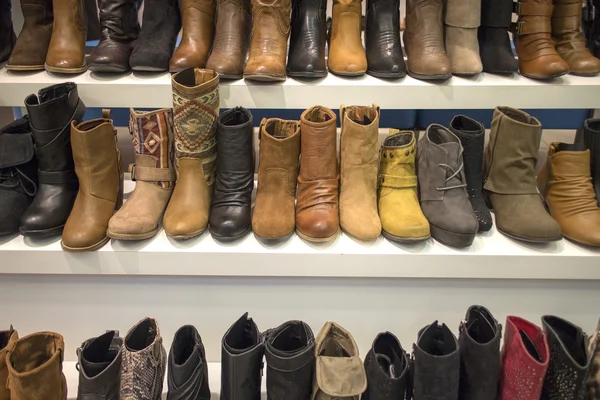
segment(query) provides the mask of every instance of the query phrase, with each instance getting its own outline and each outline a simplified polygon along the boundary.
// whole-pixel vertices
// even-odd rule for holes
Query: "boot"
[[[269,332],[265,345],[265,356],[267,364],[267,373],[266,382],[268,399],[306,400],[310,398],[315,367],[315,340],[311,327],[301,321],[289,321]]]
[[[251,0],[217,0],[216,25],[216,30],[212,50],[205,68],[213,70],[218,73],[221,79],[241,79],[243,75],[246,59],[250,43],[252,24],[251,9]]]
[[[181,5],[181,17],[183,24],[182,38],[180,43],[169,63],[169,68],[171,72],[177,72],[190,67],[195,67],[204,68],[206,64],[211,46],[212,46],[215,29],[215,4],[214,0],[182,0]]]
[[[86,40],[90,41],[101,40],[101,27],[99,17],[99,10],[97,4],[95,0],[84,0],[84,5],[86,16],[87,21],[87,25]]]
[[[52,34],[54,17],[53,16],[52,0],[20,0],[24,20],[23,27],[19,35],[11,55],[6,66],[7,70],[26,71],[43,70]]]
[[[208,366],[206,360],[205,352],[200,335],[195,327],[190,325],[187,325],[180,328],[175,334],[169,354],[168,393],[167,400],[210,400],[211,395],[210,392],[208,376]]]
[[[340,185],[340,224],[344,231],[360,240],[374,240],[380,236],[382,227],[378,212],[377,200],[378,152],[377,146],[378,142],[380,111],[379,107],[373,103],[373,106],[358,106],[340,107],[341,128],[340,149],[341,156],[340,167],[341,172]]]
[[[16,43],[16,36],[13,28],[11,6],[11,0],[3,0],[0,4],[0,64],[5,62],[9,57]]]
[[[333,0],[331,28],[329,34],[329,42],[328,65],[329,70],[336,75],[353,77],[364,75],[367,69],[367,61],[365,51],[362,44],[361,33],[362,9],[362,0]]]
[[[514,239],[537,243],[545,243],[561,239],[560,226],[545,210],[537,190],[535,168],[537,160],[542,131],[540,122],[523,111],[506,107],[498,107],[494,112],[489,142],[484,156],[484,187],[489,207],[494,210],[496,224],[500,232]]]
[[[585,146],[590,152],[592,181],[598,206],[600,207],[600,119],[589,119],[585,121],[584,128],[583,139]]]
[[[413,367],[413,400],[427,400],[431,399],[442,400],[459,400],[459,390],[460,364],[459,345],[455,336],[445,324],[440,325],[436,321],[420,330],[418,337],[418,341],[413,347],[412,363]]]
[[[7,357],[8,349],[13,347],[16,342],[19,338],[18,336],[18,332],[14,330],[12,325],[9,330],[4,331],[0,331],[0,400],[11,400],[11,395],[10,391],[6,386],[8,378]]]
[[[37,161],[34,156],[34,146],[28,119],[26,115],[24,118],[15,121],[0,129],[0,236],[18,232],[20,219],[33,200],[37,190]],[[0,379],[0,387],[3,383]]]
[[[304,111],[301,116],[301,132],[300,171],[298,177],[298,185],[296,209],[296,232],[301,238],[313,242],[323,242],[335,239],[339,231],[338,189],[339,181],[337,150],[336,144],[337,140],[336,117],[332,110],[321,106],[316,106]]]
[[[492,218],[489,210],[485,203],[483,192],[483,158],[485,135],[485,129],[483,125],[477,121],[465,116],[459,115],[454,117],[450,124],[450,130],[459,138],[464,151],[463,152],[464,170],[468,196],[478,221],[478,228],[479,232],[485,232],[490,230],[493,225]]]
[[[554,316],[542,316],[542,325],[547,337],[550,354],[550,359],[542,390],[542,399],[561,399],[584,400],[586,389],[586,379],[590,372],[590,359],[588,351],[588,338],[581,328],[561,318]]]
[[[404,59],[400,37],[400,8],[399,0],[367,0],[365,37],[367,64],[367,74],[381,78],[388,78],[397,79],[406,76],[406,65]]]
[[[420,186],[420,197],[421,207],[430,224],[433,238],[446,245],[456,247],[466,247],[471,245],[478,230],[478,222],[468,198],[464,172],[463,149],[458,138],[451,131],[440,125],[432,124],[427,129],[420,141],[417,154],[418,168],[418,178]]]
[[[444,80],[452,77],[450,61],[445,51],[443,25],[442,19],[443,13],[443,0],[406,0],[406,28],[403,34],[403,40],[407,57],[408,74],[413,78],[427,80]]]
[[[483,69],[484,72],[496,74],[511,74],[518,71],[518,64],[512,50],[508,31],[511,25],[513,0],[481,0],[481,24],[478,30],[478,39],[480,55]]]
[[[291,33],[287,67],[287,75],[292,77],[315,78],[325,77],[327,74],[327,70],[325,58],[326,30],[326,14],[327,0],[296,0],[292,2]]]
[[[595,57],[600,57],[600,0],[589,0],[585,9],[585,18],[588,25],[586,31],[587,42],[587,46]]]
[[[481,0],[448,0],[446,5],[445,20],[445,43],[448,56],[450,60],[452,73],[456,75],[474,75],[482,72],[483,68],[479,52],[479,45],[477,37],[477,33],[481,20]]]
[[[502,332],[502,327],[487,309],[481,306],[473,306],[468,309],[465,319],[459,325],[459,342],[461,365],[459,396],[460,400],[487,400],[496,398],[498,390],[498,379],[501,369],[499,355]]]
[[[102,36],[99,43],[90,56],[90,70],[96,72],[117,73],[129,71],[129,60],[139,33],[139,28],[137,12],[137,4],[136,0],[99,0],[100,16],[102,26],[101,33]]]
[[[63,372],[64,342],[62,335],[51,332],[40,332],[29,335],[14,342],[8,350],[6,357],[6,362],[8,370],[8,379],[6,386],[10,391],[11,399],[23,399],[66,400],[67,396],[66,378]]]
[[[163,224],[167,234],[176,239],[185,239],[197,236],[204,232],[207,227],[215,174],[217,150],[216,143],[216,120],[219,113],[219,76],[214,71],[190,68],[174,75],[172,79],[174,107],[175,147],[175,162],[177,174],[177,183],[164,215]]]
[[[258,183],[254,209],[252,216],[252,228],[256,237],[262,241],[273,244],[284,240],[290,237],[294,231],[295,225],[295,203],[299,164],[300,146],[300,121],[290,121],[274,118],[261,120],[259,135],[260,142],[259,153]]]
[[[131,328],[124,340],[122,355],[122,360],[120,394],[120,399],[151,400],[161,400],[164,377],[166,369],[166,353],[157,323],[153,318],[145,318]]]
[[[401,243],[411,243],[426,240],[430,237],[430,226],[420,207],[417,189],[416,156],[416,134],[411,131],[404,131],[390,130],[390,134],[384,141],[380,149],[379,160],[378,208],[382,226],[382,235],[391,241]]]
[[[130,131],[135,152],[135,163],[129,166],[131,177],[136,183],[135,188],[124,205],[109,221],[107,232],[107,236],[113,239],[126,240],[141,240],[153,237],[159,232],[161,220],[172,193],[176,178],[173,162],[172,148],[173,138],[173,128],[172,111],[168,109],[162,109],[148,112],[131,109],[130,122]]]
[[[178,4],[178,0],[144,0],[144,10],[141,30],[130,57],[129,64],[134,71],[151,72],[156,72],[167,71],[169,68],[169,63],[175,47],[178,34],[181,29],[181,18]]]
[[[245,312],[228,330],[222,340],[221,373],[221,383],[220,400],[261,400],[261,391],[264,344],[258,326]]]
[[[580,0],[554,0],[554,9],[552,15],[552,35],[557,53],[568,63],[571,74],[585,76],[594,76],[600,73],[600,60],[592,55],[586,46],[585,38],[581,30],[582,12],[582,5]]]
[[[254,133],[252,119],[252,115],[248,109],[237,107],[227,111],[220,115],[217,121],[217,171],[209,221],[212,236],[216,239],[227,242],[239,239],[246,235],[251,228],[251,213],[252,194],[254,187],[254,147],[253,143]]]
[[[353,337],[346,329],[334,322],[326,322],[317,336],[315,352],[317,357],[314,377],[312,381],[313,388],[310,400],[358,400],[360,395],[367,389],[367,378],[364,366],[359,356],[359,349]]]
[[[85,113],[86,107],[79,97],[77,87],[74,83],[62,83],[39,90],[38,97],[32,94],[26,98],[25,103],[28,111],[31,129],[35,145],[35,155],[38,161],[38,189],[33,201],[21,218],[19,230],[23,236],[46,237],[60,234],[73,207],[78,190],[78,182],[74,167],[73,155],[71,147],[70,131],[72,120],[79,124]]]
[[[119,331],[107,331],[106,333],[96,338],[90,339],[83,343],[81,347],[77,349],[79,380],[77,399],[100,398],[107,400],[120,400],[119,393],[121,379],[122,351],[123,339],[119,337]]]
[[[45,63],[45,69],[50,72],[68,74],[78,74],[86,71],[88,67],[85,55],[85,47],[87,27],[87,20],[83,0],[52,0],[54,18],[54,22],[52,34]]]
[[[588,348],[588,352],[590,356],[590,372],[587,378],[586,387],[587,400],[591,400],[600,398],[600,327],[600,320],[594,333],[590,338]]]
[[[368,384],[367,389],[361,396],[361,400],[387,400],[404,399],[409,383],[409,361],[406,353],[396,336],[389,332],[384,332],[377,335],[370,350],[365,358],[364,364],[366,372]]]

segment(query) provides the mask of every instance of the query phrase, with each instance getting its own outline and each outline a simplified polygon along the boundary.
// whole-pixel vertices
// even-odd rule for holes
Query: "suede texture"
[[[329,38],[328,69],[335,74],[345,76],[359,76],[365,74],[367,67],[367,60],[361,37],[362,9],[362,0],[334,0],[332,8],[332,20]]]
[[[11,325],[10,330],[0,331],[0,400],[11,400],[11,395],[10,390],[7,386],[7,383],[9,374],[7,366],[7,358],[8,350],[13,347],[19,338],[18,332],[14,330]]]
[[[511,45],[508,31],[511,24],[513,0],[481,0],[481,24],[478,30],[478,36],[479,48],[483,69],[485,72],[501,74],[511,74],[518,71],[518,63],[513,53]]]
[[[54,19],[53,30],[46,58],[45,65],[46,70],[53,72],[74,74],[84,72],[88,68],[85,53],[85,45],[87,29],[87,21],[84,4],[82,0],[52,0]]]
[[[450,60],[452,73],[459,75],[473,75],[482,72],[483,68],[479,52],[479,45],[477,37],[477,30],[480,25],[481,11],[481,0],[448,0],[445,9],[445,45],[447,54]]]
[[[6,68],[10,70],[43,70],[52,34],[54,17],[53,16],[52,0],[23,0],[20,2],[24,20],[23,27],[18,37],[17,41],[8,61]]]

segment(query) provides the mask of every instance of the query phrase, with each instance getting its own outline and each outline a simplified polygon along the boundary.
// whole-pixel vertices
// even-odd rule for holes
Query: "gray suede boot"
[[[445,11],[445,45],[447,53],[451,63],[451,72],[456,75],[474,75],[482,72],[483,68],[480,56],[478,39],[477,34],[481,19],[481,0],[447,0]]]

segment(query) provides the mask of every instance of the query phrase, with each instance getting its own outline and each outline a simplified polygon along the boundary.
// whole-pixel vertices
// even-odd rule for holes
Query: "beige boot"
[[[477,34],[481,16],[481,0],[448,0],[446,5],[445,24],[445,37],[446,51],[450,60],[452,73],[458,75],[472,75],[480,73],[483,69],[479,51],[478,37]]]
[[[0,331],[0,400],[11,400],[11,395],[9,390],[6,386],[8,378],[8,371],[6,363],[7,357],[8,349],[11,348],[18,339],[18,333],[11,326],[9,330],[5,331]]]

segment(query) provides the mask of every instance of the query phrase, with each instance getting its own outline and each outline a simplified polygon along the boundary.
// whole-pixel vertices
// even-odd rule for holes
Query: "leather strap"
[[[65,126],[55,138],[44,146],[40,147],[35,146],[35,153],[36,157],[44,157],[45,154],[54,154],[61,151],[70,141],[70,131],[71,127],[70,123]]]
[[[580,1],[575,3],[559,3],[554,6],[555,8],[553,15],[554,18],[559,17],[557,18],[566,17],[579,17],[582,12],[582,7]]]
[[[511,24],[511,28],[510,30],[513,34],[520,35],[525,35],[539,33],[551,33],[551,19],[544,17],[529,17],[527,21],[520,21],[516,23]]]
[[[379,178],[379,186],[383,187],[396,188],[413,188],[417,187],[417,176],[411,175],[413,176],[397,176],[384,174],[380,174],[378,178]]]
[[[516,2],[513,5],[513,11],[520,16],[524,16],[528,15],[535,16],[552,16],[554,6],[551,4],[537,4]]]
[[[145,167],[137,166],[134,164],[129,164],[129,171],[131,174],[131,180],[133,181],[140,180],[138,181],[159,182],[164,181],[168,182],[172,182],[176,180],[176,174],[174,168],[161,168]]]
[[[38,182],[46,184],[59,184],[66,183],[77,182],[77,177],[74,170],[66,170],[64,171],[38,171]]]

